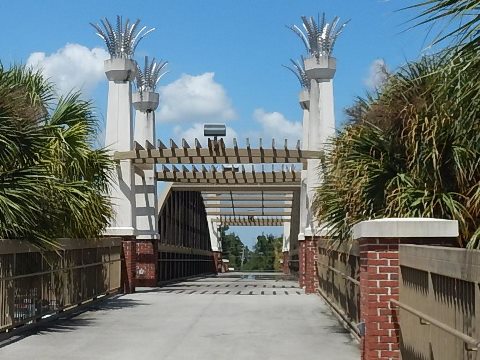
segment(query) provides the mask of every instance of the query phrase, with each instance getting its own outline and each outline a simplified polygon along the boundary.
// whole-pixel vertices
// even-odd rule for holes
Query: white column
[[[222,250],[222,246],[221,242],[220,233],[218,229],[221,224],[214,220],[218,217],[216,216],[207,215],[207,219],[209,230],[210,239],[211,243],[211,247],[213,252],[221,252]]]
[[[307,225],[307,220],[309,211],[308,200],[307,184],[308,174],[308,165],[306,169],[302,169],[301,174],[300,208],[299,230],[300,234],[303,234]],[[309,126],[310,110],[310,95],[308,90],[305,89],[300,92],[299,97],[299,103],[303,111],[303,120],[302,124],[303,134],[302,145],[302,149],[308,150],[310,145],[309,134],[310,130]]]
[[[334,98],[333,95],[333,80],[336,70],[336,62],[335,58],[323,56],[319,58],[312,57],[305,59],[305,71],[311,82],[310,95],[309,139],[308,142],[309,150],[319,151],[326,150],[326,142],[328,138],[335,134]],[[307,206],[309,210],[307,217],[307,223],[304,235],[311,236],[316,234],[320,230],[314,215],[311,210],[312,203],[315,196],[316,189],[321,185],[322,179],[319,170],[322,161],[315,159],[307,160]]]
[[[290,249],[290,226],[291,226],[290,222],[285,222],[283,226],[284,230],[283,233],[283,237],[282,252],[288,252]]]
[[[105,144],[112,153],[116,151],[128,151],[132,150],[133,142],[133,133],[132,110],[131,105],[132,99],[131,82],[135,75],[135,64],[133,60],[122,58],[113,58],[105,61],[105,73],[109,81]],[[131,160],[122,160],[116,164],[116,178],[110,189],[110,193],[112,201],[114,216],[106,230],[106,235],[121,236],[131,236],[135,235],[136,227],[134,212],[135,201],[133,186],[134,182],[133,169]]]
[[[135,200],[136,206],[135,211],[137,230],[137,239],[155,239],[159,238],[158,227],[158,204],[157,185],[155,175],[155,165],[149,165],[135,166]],[[135,139],[140,145],[145,146],[147,141],[153,145],[155,142],[155,110],[158,106],[159,100],[159,94],[152,92],[138,92],[133,94],[133,105],[136,110],[135,123]]]

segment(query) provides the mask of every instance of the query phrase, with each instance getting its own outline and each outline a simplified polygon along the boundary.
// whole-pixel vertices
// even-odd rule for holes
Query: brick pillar
[[[158,240],[136,240],[136,278],[135,282],[136,286],[141,286],[154,287],[157,285],[158,271]]]
[[[305,284],[306,262],[306,257],[305,238],[303,235],[299,235],[298,242],[298,261],[299,267],[298,274],[299,286],[304,289]]]
[[[225,272],[224,269],[222,262],[222,253],[219,251],[213,251],[212,253],[213,257],[214,267],[214,272],[217,273],[221,273]]]
[[[399,300],[400,275],[399,256],[399,244],[414,244],[452,246],[457,245],[458,227],[457,221],[433,219],[414,219],[384,219],[360,222],[353,227],[354,239],[358,239],[360,250],[360,315],[364,328],[364,332],[361,343],[362,347],[362,360],[380,360],[400,359],[400,325],[398,309],[390,303],[391,299]]]
[[[123,292],[124,294],[135,293],[136,262],[136,241],[129,238],[125,238],[127,239],[122,241],[122,258],[123,258],[121,270],[121,277]]]
[[[304,288],[307,294],[315,293],[318,286],[318,279],[316,266],[318,258],[318,250],[317,248],[318,238],[311,236],[304,236],[303,234],[299,234],[299,246],[298,250],[299,262],[299,283],[300,287]]]
[[[282,266],[283,274],[289,275],[290,274],[289,259],[289,251],[284,251],[283,254],[283,262]]]

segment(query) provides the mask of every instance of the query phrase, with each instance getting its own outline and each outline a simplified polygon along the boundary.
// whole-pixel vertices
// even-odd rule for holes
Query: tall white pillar
[[[220,233],[219,228],[221,226],[220,222],[216,221],[217,216],[207,215],[207,219],[211,244],[211,248],[212,252],[222,252],[222,246]]]
[[[135,166],[135,211],[137,231],[137,239],[155,239],[159,238],[158,225],[157,185],[155,175],[155,165],[151,164],[147,164],[140,166]],[[151,91],[140,91],[133,94],[133,105],[136,110],[134,140],[144,147],[147,141],[151,144],[155,144],[155,111],[159,103],[159,94]]]
[[[333,80],[336,70],[336,59],[325,55],[323,56],[306,58],[304,61],[305,71],[311,83],[310,93],[309,134],[308,144],[309,150],[320,151],[326,150],[326,143],[327,139],[335,134],[334,98],[333,95]],[[320,229],[311,210],[312,202],[314,198],[317,187],[321,185],[322,181],[319,169],[321,161],[317,159],[308,160],[307,171],[307,199],[309,211],[308,210],[307,222],[304,234],[306,236],[314,236]]]
[[[300,208],[299,230],[301,234],[303,234],[307,225],[307,220],[309,212],[309,208],[307,187],[308,169],[308,164],[306,169],[302,169],[301,174]],[[310,107],[310,95],[308,89],[303,89],[299,95],[299,103],[303,111],[303,119],[302,126],[303,132],[302,147],[305,151],[309,149],[309,135],[310,127],[309,129]]]
[[[132,98],[131,82],[135,76],[136,70],[135,62],[127,58],[112,58],[104,62],[106,76],[109,81],[105,144],[112,153],[116,151],[132,151],[133,143]],[[111,184],[110,193],[112,200],[114,215],[109,225],[106,230],[106,235],[119,236],[135,236],[136,224],[134,213],[135,201],[133,183],[134,185],[134,177],[132,164],[131,160],[120,160],[116,166],[116,180]]]

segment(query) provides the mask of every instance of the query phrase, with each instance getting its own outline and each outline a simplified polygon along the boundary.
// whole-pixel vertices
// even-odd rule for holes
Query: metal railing
[[[401,340],[400,349],[403,360],[418,359],[431,359],[433,354],[435,360],[469,360],[480,359],[478,349],[480,342],[480,251],[454,248],[412,245],[401,245],[399,251],[400,276],[399,301],[391,300],[391,305],[399,308],[398,316],[400,324]]]
[[[109,238],[110,239],[91,240],[63,239],[59,240],[59,251],[41,251],[28,244],[12,240],[0,240],[0,333],[27,323],[39,321],[46,317],[79,305],[103,295],[116,292],[120,288],[121,278],[121,239]]]
[[[328,242],[322,239],[318,244],[317,276],[319,282],[318,291],[320,294],[343,320],[354,335],[359,338],[360,334],[356,325],[360,322],[360,286],[359,278],[360,270],[358,242],[350,246],[345,244],[333,249]]]

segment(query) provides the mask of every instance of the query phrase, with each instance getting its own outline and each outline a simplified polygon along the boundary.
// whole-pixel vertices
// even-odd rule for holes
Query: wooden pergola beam
[[[216,184],[200,183],[196,184],[192,183],[184,183],[176,182],[171,187],[172,191],[187,191],[212,192],[217,192],[221,194],[229,191],[251,193],[251,192],[268,191],[277,193],[280,192],[285,192],[300,191],[300,183],[260,184],[228,184],[230,185],[222,184]]]
[[[291,209],[284,211],[264,211],[260,210],[248,211],[237,211],[233,212],[233,210],[228,212],[224,210],[217,210],[207,209],[207,215],[218,216],[250,216],[259,217],[264,216],[268,217],[275,216],[291,216]]]
[[[130,151],[114,152],[114,160],[133,160],[135,164],[204,164],[208,163],[215,164],[251,164],[280,163],[306,163],[306,159],[318,159],[321,155],[321,151],[317,151],[301,150],[298,141],[296,147],[292,149],[288,147],[287,141],[283,148],[276,148],[274,140],[272,143],[272,148],[264,148],[261,139],[259,148],[252,148],[248,139],[246,148],[239,148],[236,139],[234,139],[234,147],[226,147],[223,138],[216,142],[209,139],[208,143],[208,147],[202,147],[199,140],[195,138],[195,147],[191,147],[183,138],[181,148],[170,138],[169,147],[159,140],[157,148],[153,148],[150,144],[143,146],[137,143],[134,144],[134,149]]]
[[[287,203],[278,202],[272,203],[266,201],[265,203],[259,202],[254,202],[256,203],[251,202],[233,203],[233,207],[231,202],[218,203],[208,202],[205,203],[205,208],[233,208],[231,207],[238,208],[265,208],[265,209],[272,208],[291,208],[292,204],[291,202]]]

